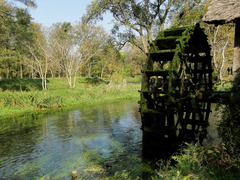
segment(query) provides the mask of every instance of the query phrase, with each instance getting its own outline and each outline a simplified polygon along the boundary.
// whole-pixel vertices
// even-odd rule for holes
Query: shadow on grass
[[[0,89],[3,91],[9,90],[10,91],[23,91],[38,90],[42,90],[42,83],[41,79],[3,79],[1,80],[0,81]]]
[[[89,84],[95,85],[102,84],[106,84],[107,82],[97,77],[86,77],[84,81],[84,83]]]

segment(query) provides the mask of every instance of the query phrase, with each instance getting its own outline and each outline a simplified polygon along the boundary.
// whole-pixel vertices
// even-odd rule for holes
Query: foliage
[[[214,89],[217,91],[230,91],[232,87],[232,83],[228,81],[229,82],[222,83],[218,81],[218,83],[217,81],[214,85]]]
[[[209,43],[211,46],[213,61],[214,68],[216,75],[216,79],[220,81],[221,85],[223,85],[224,81],[228,80],[232,78],[232,73],[228,72],[227,69],[231,67],[232,67],[233,62],[233,58],[234,36],[234,29],[232,24],[227,24],[215,27],[211,25],[205,25],[205,30],[208,36]]]
[[[196,23],[200,23],[201,27],[205,28],[205,32],[208,36],[208,40],[210,45],[211,45],[212,51],[211,51],[213,59],[214,64],[213,62],[215,73],[215,79],[220,81],[221,85],[223,85],[224,81],[226,81],[232,75],[226,70],[231,67],[232,67],[233,59],[233,51],[234,31],[233,24],[226,24],[219,26],[210,25],[202,22],[202,17],[205,15],[210,2],[209,0],[203,0],[197,4],[193,8],[191,4],[185,4],[191,8],[186,7],[184,10],[184,8],[173,16],[171,23],[172,26],[188,26]]]
[[[184,4],[177,13],[174,14],[172,19],[171,22],[172,26],[177,26],[175,27],[183,26],[187,26],[192,25],[198,23],[202,23],[202,19],[204,15],[207,11],[208,5],[208,0],[202,0],[198,1],[190,1]],[[197,4],[192,4],[194,2]]]
[[[0,78],[4,78],[8,79],[15,78],[42,78],[42,88],[47,90],[47,77],[68,77],[69,88],[75,88],[76,78],[79,74],[86,76],[93,76],[102,78],[106,77],[109,78],[116,72],[120,71],[125,68],[130,73],[128,68],[134,69],[137,75],[140,71],[140,67],[135,70],[136,63],[130,61],[129,57],[127,62],[122,57],[107,33],[102,27],[90,24],[85,24],[81,22],[78,22],[74,25],[67,22],[54,24],[49,29],[45,29],[38,24],[32,22],[31,16],[26,9],[15,7],[5,1],[1,1],[0,14],[1,15],[0,22],[1,23],[0,30],[1,36],[0,41],[2,45],[0,48]],[[29,5],[34,1],[20,1]],[[129,61],[131,62],[131,66],[128,65]]]
[[[224,115],[221,122],[220,123],[218,128],[219,134],[223,141],[225,143],[231,154],[235,155],[239,154],[240,150],[240,135],[239,137],[240,129],[240,121],[239,123],[240,115],[240,90],[239,92],[240,84],[240,72],[238,71],[235,76],[231,90],[232,92],[230,98],[230,102],[225,109]]]
[[[146,54],[141,51],[137,47],[132,45],[132,44],[129,43],[125,45],[125,49],[127,49],[124,51],[125,53],[124,63],[130,66],[130,75],[133,76],[140,74],[143,66],[144,66],[145,62],[147,57]]]
[[[31,69],[36,73],[38,74],[42,81],[42,89],[46,90],[47,88],[47,75],[49,67],[50,62],[52,57],[52,53],[50,45],[46,42],[48,41],[45,36],[41,33],[42,34],[38,34],[35,39],[35,42],[30,44],[26,44],[26,45],[28,48],[29,53],[31,54],[31,58],[26,60],[25,61],[25,65]]]
[[[183,9],[193,7],[201,1],[181,0],[182,1],[174,0],[165,0],[161,1],[155,0],[154,1],[146,0],[148,1],[128,0],[121,1],[117,0],[112,1],[106,0],[99,0],[91,2],[87,9],[87,14],[82,18],[86,22],[102,19],[105,12],[110,12],[115,20],[115,25],[112,31],[120,40],[122,42],[119,44],[124,45],[127,41],[135,45],[145,53],[147,53],[149,49],[148,43],[151,42],[154,37],[153,32],[157,26],[157,31],[164,30],[164,26],[167,21],[174,13],[179,11]],[[140,36],[139,37],[140,41],[136,41],[136,35]],[[120,30],[124,29],[125,32]],[[186,6],[190,4],[192,6]]]
[[[174,179],[179,180],[186,179],[193,179],[191,180],[198,179],[230,179],[237,180],[240,174],[239,158],[237,159],[229,155],[227,150],[225,144],[221,143],[214,146],[201,146],[198,144],[192,145],[194,144],[186,144],[181,153],[172,157],[176,164],[173,166],[168,165],[163,167],[160,171],[162,178],[156,175],[151,179]]]
[[[130,74],[129,71],[131,69],[127,68],[123,68],[119,69],[113,73],[112,77],[111,75],[111,80],[115,82],[120,82],[124,81],[125,78]]]
[[[31,23],[31,17],[26,9],[16,8],[11,5],[6,1],[2,1],[0,8],[0,25],[1,23],[0,30],[1,36],[0,41],[1,45],[0,50],[0,77],[4,77],[9,78],[17,77],[21,78],[24,74],[23,63],[23,59],[28,57],[29,53],[27,52],[27,48],[25,45],[34,41],[34,29]]]
[[[88,68],[83,68],[81,72],[83,73],[81,74],[85,74],[88,76],[99,76],[100,78],[107,77],[108,77],[120,68],[122,67],[122,63],[121,60],[120,53],[114,46],[109,37],[106,37],[107,34],[103,35],[103,39],[101,47],[97,50],[95,56],[88,60],[87,65]]]
[[[14,0],[20,2],[29,7],[36,7],[37,5],[35,1],[33,0]]]
[[[49,40],[50,48],[52,47],[51,55],[52,55],[50,66],[52,72],[56,71],[62,72],[66,75],[68,82],[70,88],[75,88],[76,76],[81,65],[82,57],[82,56],[79,51],[79,46],[76,44],[73,33],[73,27],[71,23],[65,22],[63,23],[57,23],[52,26],[52,28],[49,33]]]
[[[49,37],[52,50],[52,60],[50,66],[51,72],[59,71],[57,73],[63,73],[67,77],[69,86],[71,88],[75,88],[76,80],[77,76],[83,68],[90,64],[100,56],[102,56],[99,61],[104,61],[105,57],[103,52],[107,49],[104,48],[111,45],[107,44],[109,39],[106,33],[102,27],[93,25],[89,25],[79,22],[74,26],[69,23],[65,22],[66,23],[58,23],[53,25],[51,31],[50,29]],[[105,67],[108,63],[107,61],[100,65],[104,66],[101,71],[101,78]],[[90,72],[87,74],[90,76]],[[103,51],[100,50],[104,49]]]

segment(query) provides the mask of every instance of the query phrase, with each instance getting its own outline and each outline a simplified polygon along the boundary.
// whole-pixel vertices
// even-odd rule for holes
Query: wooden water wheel
[[[207,132],[208,121],[209,115],[211,111],[210,107],[211,103],[208,98],[203,98],[203,92],[212,91],[212,66],[209,45],[207,41],[207,37],[197,23],[196,26],[171,29],[161,32],[158,36],[155,41],[151,43],[151,47],[145,69],[142,71],[143,75],[141,92],[140,110],[142,119],[143,141],[143,153],[147,155],[158,154],[161,156],[167,156],[172,154],[183,141],[202,141]]]

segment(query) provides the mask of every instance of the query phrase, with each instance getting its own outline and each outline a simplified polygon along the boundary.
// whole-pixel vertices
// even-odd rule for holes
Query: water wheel
[[[211,102],[203,98],[203,92],[212,90],[212,66],[210,52],[210,47],[207,41],[207,37],[202,29],[198,24],[191,27],[185,27],[167,30],[160,33],[154,42],[152,42],[147,63],[145,69],[141,72],[143,73],[141,93],[140,110],[142,119],[143,141],[143,154],[159,154],[163,156],[171,155],[183,141],[202,141],[207,132],[208,120],[211,110],[210,108]]]

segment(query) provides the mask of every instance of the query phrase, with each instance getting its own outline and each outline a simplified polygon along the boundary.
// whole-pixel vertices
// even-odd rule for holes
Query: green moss
[[[178,92],[182,93],[188,88],[184,87],[184,81],[186,77],[190,83],[193,83],[192,77],[186,70],[186,65],[188,62],[190,47],[191,49],[194,41],[195,44],[196,37],[199,38],[198,36],[202,37],[204,35],[203,31],[198,24],[194,26],[183,27],[177,28],[173,28],[160,32],[155,41],[155,42],[151,43],[151,48],[149,54],[153,60],[157,61],[162,58],[163,60],[161,63],[160,69],[163,68],[166,70],[166,66],[169,73],[168,82],[168,96],[169,94],[168,105],[174,104],[180,100],[176,99]],[[144,78],[142,85],[142,89],[146,90],[149,78]],[[149,60],[145,70],[152,70],[153,67]],[[165,66],[167,60],[172,60]],[[175,41],[174,45],[169,42]]]
[[[156,39],[164,37],[164,31],[160,31],[158,34],[157,38]]]
[[[184,79],[179,76],[182,74],[187,74],[183,64],[184,63],[187,61],[187,57],[185,53],[189,47],[189,42],[193,36],[196,28],[199,28],[197,24],[196,26],[187,27],[180,37],[176,40],[178,43],[175,50],[175,54],[172,61],[170,65],[169,78],[169,83],[168,87],[169,91],[169,98],[168,103],[171,104],[175,103],[176,91],[176,85],[178,80],[183,81]],[[184,90],[183,83],[179,83],[181,84],[179,88],[178,88],[180,91],[181,92],[183,88]]]
[[[157,44],[156,46],[155,42],[151,42],[150,44],[151,50],[150,48],[150,52],[157,52],[159,50]]]
[[[176,38],[180,37],[178,36],[171,36],[163,37],[165,36],[160,36],[155,39],[157,40],[167,40],[165,41],[170,40],[176,40]]]

